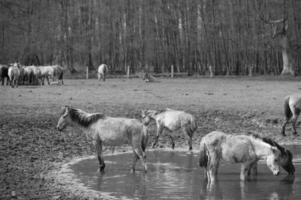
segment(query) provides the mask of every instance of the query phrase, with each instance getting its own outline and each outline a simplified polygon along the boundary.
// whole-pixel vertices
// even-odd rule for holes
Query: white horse
[[[43,86],[44,84],[45,77],[48,83],[49,86],[50,84],[49,78],[55,79],[54,78],[54,68],[51,66],[39,66],[40,71],[41,71],[42,82]]]
[[[142,110],[142,120],[145,125],[149,124],[151,120],[155,120],[156,121],[157,131],[156,138],[153,144],[153,147],[155,147],[158,141],[159,135],[163,132],[164,128],[170,132],[175,131],[181,128],[184,134],[189,136],[188,145],[189,143],[189,150],[192,150],[192,140],[193,134],[197,128],[197,124],[194,116],[190,114],[183,111],[180,111],[167,108],[168,109],[162,110],[164,111],[148,110]],[[170,137],[172,145],[173,149],[175,145],[173,137],[169,134],[168,136]]]
[[[97,72],[98,80],[99,82],[101,79],[102,78],[104,82],[106,79],[106,75],[108,72],[108,66],[105,64],[101,64],[98,68]]]
[[[296,135],[297,135],[296,127],[296,123],[299,115],[301,111],[301,94],[291,94],[293,95],[286,96],[284,102],[284,107],[285,121],[282,127],[282,135],[285,136],[285,128],[287,124],[291,121],[292,122],[293,130],[293,134]]]
[[[132,166],[132,171],[135,171],[135,166],[138,159],[141,159],[145,172],[147,171],[146,158],[145,151],[147,144],[147,128],[140,122],[136,119],[124,118],[117,118],[109,117],[99,113],[87,113],[82,110],[69,107],[70,106],[65,106],[63,113],[59,119],[57,126],[57,129],[61,131],[69,124],[78,126],[87,132],[88,136],[93,139],[93,143],[96,148],[97,152],[97,156],[99,163],[101,173],[104,172],[105,165],[102,152],[103,152],[102,147],[104,145],[115,146],[119,146],[123,144],[130,144],[132,147],[134,155],[134,158]]]
[[[9,67],[8,71],[8,75],[10,80],[10,83],[11,87],[16,87],[14,86],[18,87],[18,83],[20,75],[20,65],[18,63],[14,63]]]
[[[216,178],[220,161],[222,160],[233,163],[242,163],[241,168],[240,179],[245,181],[252,166],[257,164],[258,160],[265,159],[268,167],[274,175],[278,175],[280,171],[278,160],[281,154],[280,150],[276,147],[269,144],[265,142],[261,139],[253,136],[243,135],[232,135],[226,134],[222,132],[217,131],[213,131],[203,137],[200,143],[200,158],[199,162],[200,166],[205,168],[205,176],[210,184],[216,182]]]

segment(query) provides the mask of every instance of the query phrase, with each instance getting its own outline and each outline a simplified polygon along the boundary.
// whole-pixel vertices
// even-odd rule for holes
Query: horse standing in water
[[[142,120],[145,125],[149,124],[151,120],[156,120],[157,132],[155,140],[153,144],[153,148],[155,147],[158,141],[159,135],[164,131],[162,130],[166,129],[170,132],[175,131],[181,128],[184,134],[189,136],[188,145],[189,143],[189,150],[192,150],[192,140],[193,134],[197,128],[197,124],[195,119],[193,115],[190,114],[183,111],[180,111],[167,108],[168,109],[162,110],[164,111],[148,110],[142,110]],[[174,150],[175,145],[173,137],[169,134],[169,138],[171,139],[172,147]]]
[[[99,82],[101,79],[102,78],[104,82],[106,79],[106,75],[108,72],[108,66],[105,64],[101,64],[98,68],[97,72],[98,80]]]
[[[217,131],[213,131],[203,137],[200,143],[200,157],[199,161],[200,167],[205,167],[205,176],[210,184],[215,182],[218,171],[219,164],[221,160],[234,163],[242,163],[241,167],[240,180],[246,180],[246,179],[251,167],[255,164],[261,159],[266,159],[267,166],[271,170],[274,175],[278,175],[280,171],[279,164],[279,159],[281,154],[280,150],[276,147],[269,144],[265,142],[261,139],[253,136],[243,135],[229,135],[222,132]]]
[[[297,135],[296,127],[296,123],[299,115],[301,111],[301,94],[291,94],[293,95],[286,96],[284,102],[284,107],[285,121],[282,127],[282,135],[285,136],[285,129],[287,124],[291,121],[293,129],[293,134],[296,135]]]
[[[6,85],[10,84],[9,83],[8,68],[10,68],[6,65],[1,65],[0,63],[0,79],[2,83],[2,85],[4,85],[5,79],[6,77]]]
[[[87,131],[89,137],[93,138],[93,143],[96,148],[98,161],[100,166],[100,172],[103,173],[104,172],[105,164],[102,152],[103,152],[102,147],[104,145],[115,146],[119,146],[123,144],[130,144],[132,147],[134,155],[134,158],[132,166],[132,171],[135,171],[135,166],[138,159],[141,159],[145,173],[147,170],[145,150],[147,145],[147,128],[140,122],[136,119],[124,118],[117,118],[109,117],[99,113],[87,113],[82,110],[69,107],[70,106],[65,106],[63,113],[59,119],[57,126],[57,129],[61,131],[69,124],[78,126]]]
[[[15,63],[11,65],[8,70],[8,77],[9,75],[10,84],[12,88],[16,86],[17,87],[18,87],[18,83],[20,75],[20,65],[17,63]]]

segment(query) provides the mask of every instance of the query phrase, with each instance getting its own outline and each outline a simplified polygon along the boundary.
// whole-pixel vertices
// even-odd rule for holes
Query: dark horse
[[[9,67],[6,65],[1,65],[0,63],[0,79],[2,83],[2,85],[4,85],[5,79],[5,77],[7,82],[7,86],[9,82],[8,69]]]

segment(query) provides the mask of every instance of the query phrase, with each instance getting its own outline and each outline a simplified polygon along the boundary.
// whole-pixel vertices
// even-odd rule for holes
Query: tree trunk
[[[280,42],[282,49],[282,50],[283,68],[281,74],[282,75],[290,75],[294,76],[295,74],[295,72],[293,68],[293,59],[290,53],[289,42],[287,36],[288,35],[283,35]]]

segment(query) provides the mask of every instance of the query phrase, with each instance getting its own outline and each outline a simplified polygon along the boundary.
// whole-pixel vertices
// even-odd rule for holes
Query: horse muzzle
[[[277,171],[272,173],[276,176],[278,176],[280,173],[280,171]]]
[[[56,128],[58,131],[62,131],[62,128],[61,128],[57,126]]]

